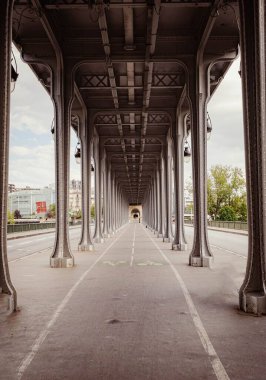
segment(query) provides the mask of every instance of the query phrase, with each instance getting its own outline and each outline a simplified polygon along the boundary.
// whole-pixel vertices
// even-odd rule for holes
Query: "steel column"
[[[265,30],[265,22],[266,4],[265,0],[250,1],[246,0],[240,0],[241,42],[241,73],[243,89],[244,130],[248,204],[248,221],[249,233],[248,258],[245,278],[239,293],[240,309],[246,312],[258,314],[266,314],[266,274],[265,270],[266,256],[266,191],[265,187],[266,177],[266,135],[265,131],[266,121],[266,76],[265,69],[266,65],[265,58],[266,41]]]
[[[83,218],[82,227],[82,231],[78,249],[84,251],[91,251],[94,249],[91,236],[91,232],[90,228],[91,222],[91,166],[93,129],[89,123],[82,123],[81,128],[81,153],[82,187],[82,220]]]
[[[11,52],[12,30],[12,20],[13,0],[0,1],[0,123],[1,127],[0,144],[0,159],[1,163],[0,168],[0,202],[1,206],[0,219],[0,248],[1,252],[0,261],[0,293],[7,295],[8,299],[8,311],[11,312],[16,310],[17,306],[17,297],[15,289],[11,281],[9,270],[7,255],[7,209],[8,187],[8,169],[9,147],[10,110],[10,89],[11,67]]]
[[[69,239],[68,205],[69,187],[69,165],[70,143],[71,108],[74,95],[72,72],[73,68],[66,63],[58,59],[56,70],[53,90],[53,98],[55,106],[55,156],[56,178],[56,232],[54,249],[50,259],[50,267],[72,267],[74,264],[74,259],[70,250]]]

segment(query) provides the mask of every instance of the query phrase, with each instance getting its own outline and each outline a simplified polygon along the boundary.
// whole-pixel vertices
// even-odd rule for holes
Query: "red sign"
[[[42,213],[46,213],[47,209],[46,206],[46,202],[36,202],[36,210],[37,214]]]

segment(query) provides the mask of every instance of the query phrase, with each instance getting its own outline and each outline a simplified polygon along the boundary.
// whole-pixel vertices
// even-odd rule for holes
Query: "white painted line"
[[[7,261],[10,263],[14,263],[15,262],[24,260],[36,255],[42,253],[47,250],[49,250],[54,247],[47,247],[49,248],[45,248],[36,252],[30,253],[21,257],[11,260]]]
[[[20,380],[28,367],[38,352],[42,344],[59,317],[71,298],[78,287],[95,266],[102,258],[108,251],[117,241],[121,236],[120,235],[110,244],[96,260],[83,274],[79,279],[72,287],[68,292],[53,314],[51,320],[47,324],[43,331],[39,335],[32,346],[30,352],[25,356],[20,365],[17,372],[17,379]]]
[[[208,356],[216,376],[218,380],[230,380],[230,379],[222,363],[221,362],[219,357],[215,350],[205,329],[196,308],[188,290],[182,278],[177,270],[171,262],[163,252],[157,244],[149,235],[143,227],[143,228],[147,235],[154,245],[157,248],[161,255],[169,265],[174,273],[175,276],[181,288],[190,312],[191,317],[202,344]]]
[[[31,243],[34,243],[34,241],[32,240],[25,242],[18,242],[19,245],[23,245]]]
[[[133,241],[132,246],[131,256],[130,267],[134,266],[133,265],[134,258],[135,244],[135,240],[136,230],[136,226],[135,224],[134,229]]]
[[[211,247],[221,250],[234,255],[242,258],[247,259],[247,256],[243,255],[240,254],[230,250],[224,248],[219,246],[213,245],[211,245]]]

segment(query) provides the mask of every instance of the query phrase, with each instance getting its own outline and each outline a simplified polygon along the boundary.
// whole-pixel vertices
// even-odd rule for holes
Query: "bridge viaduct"
[[[154,0],[148,1],[136,0],[1,0],[0,5],[0,121],[1,125],[0,144],[0,248],[1,252],[0,275],[0,291],[10,296],[10,310],[17,309],[17,296],[9,274],[6,243],[9,136],[10,80],[16,80],[11,63],[11,45],[12,41],[20,51],[23,60],[31,67],[54,103],[57,225],[55,245],[50,260],[51,268],[73,267],[75,260],[69,246],[67,210],[68,206],[70,126],[75,129],[81,146],[82,184],[83,201],[82,208],[83,220],[79,251],[93,251],[95,242],[99,243],[113,234],[128,221],[129,206],[142,206],[143,222],[176,251],[184,251],[187,247],[183,221],[183,175],[184,141],[191,133],[194,192],[194,240],[188,263],[195,267],[211,267],[214,258],[207,239],[206,181],[207,104],[228,69],[241,50],[241,74],[243,90],[245,146],[248,201],[249,247],[246,275],[239,296],[240,308],[245,312],[266,313],[265,277],[266,233],[266,172],[265,125],[266,121],[265,86],[265,0],[211,0],[194,1],[184,0]],[[90,204],[91,156],[95,158],[95,194],[96,216],[94,237],[90,231]],[[174,184],[176,227],[172,233],[171,208],[171,180]]]

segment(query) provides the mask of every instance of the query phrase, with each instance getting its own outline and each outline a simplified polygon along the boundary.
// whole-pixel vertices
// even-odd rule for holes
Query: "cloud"
[[[31,153],[30,149],[23,146],[11,146],[10,150],[10,154],[14,157],[15,156],[20,156],[22,157],[29,156]]]

